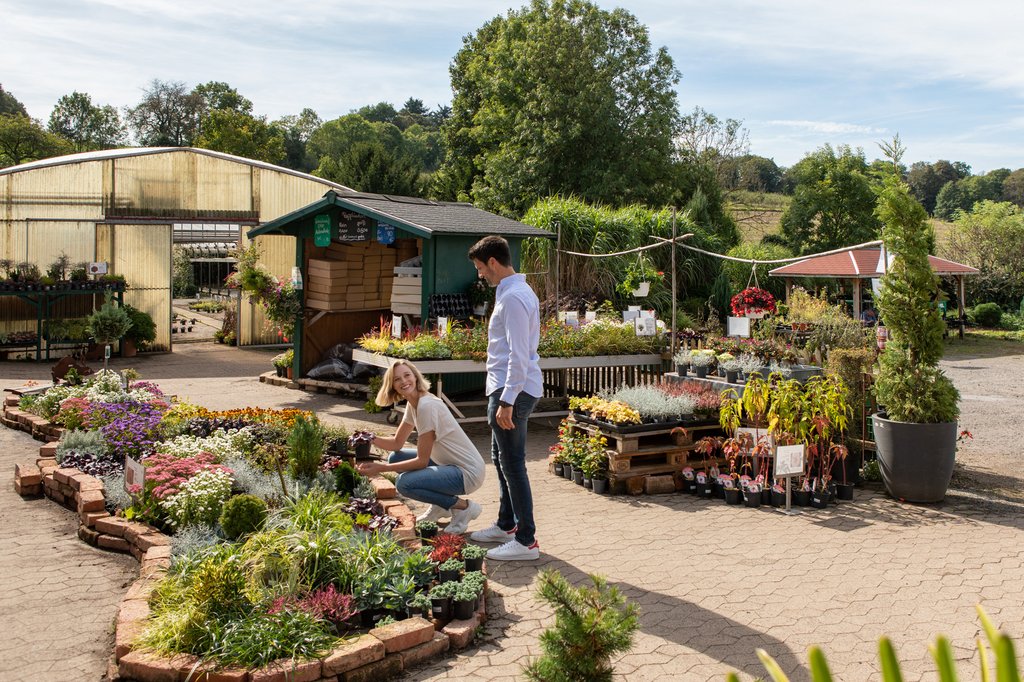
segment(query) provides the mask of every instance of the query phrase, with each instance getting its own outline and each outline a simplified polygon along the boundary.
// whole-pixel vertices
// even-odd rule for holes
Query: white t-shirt
[[[456,466],[462,471],[464,483],[464,494],[469,494],[480,488],[485,478],[485,464],[479,452],[441,399],[430,393],[421,396],[416,407],[407,402],[403,422],[410,422],[420,435],[431,431],[435,432],[435,440],[430,457],[434,464]]]

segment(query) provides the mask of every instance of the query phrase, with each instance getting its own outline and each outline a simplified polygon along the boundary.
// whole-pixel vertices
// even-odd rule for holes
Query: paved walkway
[[[744,681],[765,676],[754,649],[767,648],[795,682],[806,681],[806,649],[814,643],[823,646],[838,680],[879,680],[876,639],[884,633],[894,639],[907,681],[936,679],[927,646],[939,632],[948,635],[955,649],[962,679],[978,679],[974,638],[981,632],[973,606],[981,602],[996,622],[1024,645],[1024,505],[954,490],[943,505],[924,507],[897,504],[878,493],[860,490],[854,502],[791,517],[678,495],[604,498],[547,474],[544,459],[556,435],[550,426],[532,426],[528,469],[533,480],[542,557],[537,563],[491,564],[491,616],[478,647],[410,673],[408,680],[519,680],[523,665],[539,653],[537,636],[551,621],[550,609],[535,600],[533,583],[540,568],[554,568],[579,585],[588,573],[601,573],[642,607],[635,647],[615,665],[623,680],[722,680],[729,670],[741,671]],[[314,409],[327,418],[389,431],[380,415],[367,417],[355,402],[260,384],[251,377],[269,368],[270,353],[198,345],[178,349],[172,356],[140,357],[131,363],[171,392],[216,409],[249,405]],[[20,502],[6,485],[0,505],[4,520],[0,551],[4,562],[14,547],[39,547],[30,563],[0,564],[5,574],[2,596],[4,621],[39,608],[39,599],[24,592],[47,564],[60,566],[47,581],[69,591],[87,584],[90,595],[98,593],[82,565],[105,575],[110,586],[124,581],[131,571],[117,555],[100,554],[74,539],[72,518],[47,501]],[[8,670],[21,670],[64,638],[19,632],[0,645]],[[96,679],[82,672],[87,658],[101,671],[108,651],[99,645],[78,664],[14,679]],[[496,483],[492,475],[475,496],[486,509],[477,525],[489,524],[495,511]],[[50,621],[53,632],[70,636],[66,607],[32,617]],[[108,625],[118,595],[82,609]],[[36,444],[4,434],[3,467],[10,473],[11,450]],[[0,385],[20,384],[37,367],[17,365],[19,376],[0,378]],[[486,428],[474,424],[469,432],[482,451],[487,448]],[[97,625],[88,640],[102,646],[106,633]],[[84,617],[72,628],[76,635],[88,625]]]

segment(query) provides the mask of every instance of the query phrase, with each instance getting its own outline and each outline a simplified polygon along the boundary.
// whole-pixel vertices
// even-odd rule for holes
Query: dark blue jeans
[[[540,399],[521,392],[513,405],[513,429],[506,430],[497,425],[496,418],[501,390],[488,395],[488,423],[492,430],[492,460],[496,469],[499,485],[499,509],[497,525],[507,531],[517,526],[515,540],[528,547],[534,543],[536,530],[533,512],[533,500],[525,462],[528,419]]]

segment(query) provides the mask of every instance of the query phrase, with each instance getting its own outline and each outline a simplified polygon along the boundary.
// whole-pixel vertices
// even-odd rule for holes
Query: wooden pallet
[[[607,438],[609,449],[621,454],[638,453],[649,451],[677,449],[681,447],[692,447],[696,440],[705,435],[709,435],[721,429],[718,425],[702,425],[685,427],[687,433],[680,438],[672,434],[672,427],[662,429],[650,430],[634,433],[622,433],[584,422],[578,422],[570,417],[569,421],[574,429],[578,429],[589,434],[599,434]]]

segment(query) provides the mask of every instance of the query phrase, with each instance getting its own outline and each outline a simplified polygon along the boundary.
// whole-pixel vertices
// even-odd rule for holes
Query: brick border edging
[[[365,682],[390,677],[450,650],[464,649],[471,643],[480,624],[486,620],[486,583],[478,608],[471,619],[445,622],[416,617],[379,627],[340,646],[322,659],[297,663],[285,659],[255,670],[233,669],[214,670],[211,666],[199,665],[199,657],[181,654],[166,658],[133,649],[133,642],[142,632],[150,614],[149,599],[157,583],[170,566],[170,538],[155,527],[107,514],[103,481],[73,468],[60,468],[55,460],[56,442],[64,430],[43,419],[16,409],[17,397],[7,397],[0,423],[29,432],[36,438],[47,440],[35,461],[15,464],[14,490],[23,498],[45,496],[80,515],[79,538],[97,548],[132,554],[140,563],[140,574],[125,593],[118,608],[115,631],[115,644],[108,674],[109,679],[127,678],[148,682],[187,680],[209,682]],[[408,549],[422,546],[415,532],[415,515],[398,497],[393,483],[379,477],[371,479],[385,512],[399,521],[392,534]]]

